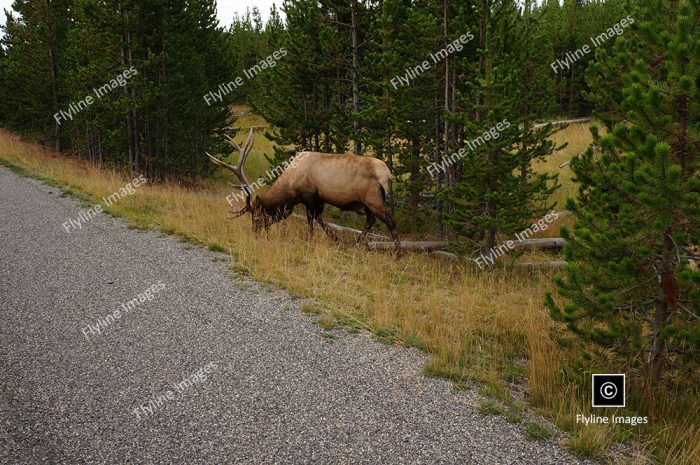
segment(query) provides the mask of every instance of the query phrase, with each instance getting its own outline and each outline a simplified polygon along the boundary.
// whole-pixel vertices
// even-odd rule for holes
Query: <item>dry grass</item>
[[[410,254],[398,261],[388,254],[370,253],[348,244],[335,246],[319,234],[311,241],[305,241],[305,224],[291,219],[275,226],[266,234],[255,237],[247,220],[226,221],[225,187],[214,181],[202,189],[193,190],[169,184],[140,186],[135,195],[124,198],[109,208],[111,214],[122,217],[139,227],[152,227],[190,238],[200,243],[223,248],[236,258],[232,265],[260,281],[272,283],[316,302],[312,307],[340,324],[366,328],[386,341],[396,341],[422,348],[431,356],[425,373],[446,376],[459,381],[479,381],[494,396],[505,402],[511,400],[512,373],[525,373],[515,379],[517,385],[526,390],[530,403],[541,413],[574,434],[569,442],[575,452],[590,456],[600,456],[613,439],[624,439],[625,430],[575,424],[575,413],[589,413],[587,388],[567,379],[561,372],[578,354],[578,350],[562,348],[554,339],[554,327],[543,304],[544,292],[553,288],[550,273],[520,271],[504,268],[485,273],[466,263],[457,264]],[[54,154],[0,129],[0,159],[94,199],[108,195],[122,187],[129,179],[116,172],[99,170],[85,163]],[[672,457],[662,463],[698,464],[700,431],[694,416],[660,416],[647,444],[660,457]]]
[[[556,201],[558,210],[565,209],[565,202],[567,197],[575,197],[576,193],[576,184],[572,181],[573,173],[568,165],[560,168],[560,165],[570,160],[587,149],[591,142],[591,136],[589,128],[592,123],[578,123],[567,126],[553,134],[551,138],[557,145],[567,144],[564,148],[547,157],[545,161],[535,166],[536,171],[559,175],[559,180],[561,187],[558,191],[554,193],[552,201]]]

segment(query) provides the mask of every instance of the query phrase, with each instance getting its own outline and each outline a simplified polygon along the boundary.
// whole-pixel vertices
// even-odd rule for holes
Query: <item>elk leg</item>
[[[356,242],[358,244],[362,243],[370,229],[372,228],[376,221],[376,216],[367,208],[365,208],[366,218],[366,224]]]
[[[313,237],[313,229],[314,213],[312,209],[312,207],[306,206],[306,213],[308,225],[308,234],[307,238],[310,239]]]
[[[389,213],[385,213],[385,223],[389,229],[393,240],[395,245],[395,250],[398,255],[402,255],[402,249],[398,233],[397,233],[395,220],[393,218]]]
[[[322,203],[318,203],[314,211],[314,217],[326,234],[330,239],[337,243],[338,239],[332,232],[325,223],[322,217],[324,206],[326,206]]]
[[[398,234],[396,228],[396,224],[392,216],[387,212],[382,209],[373,209],[372,213],[374,213],[380,220],[386,224],[390,232],[392,238],[394,242],[397,255],[402,255],[402,250],[401,245]]]

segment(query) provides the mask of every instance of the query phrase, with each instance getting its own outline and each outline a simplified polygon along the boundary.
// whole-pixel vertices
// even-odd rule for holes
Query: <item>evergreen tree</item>
[[[236,15],[226,35],[229,48],[228,52],[231,68],[237,76],[245,76],[243,72],[258,64],[270,54],[263,33],[263,24],[258,8],[254,7],[252,11],[247,9],[243,16]],[[247,82],[242,88],[236,90],[231,96],[231,101],[237,103],[251,102],[255,100],[255,94],[261,89],[260,76]]]
[[[545,0],[536,10],[541,12],[541,23],[548,39],[532,43],[539,47],[551,49],[551,61],[558,59],[564,62],[570,56],[585,45],[592,46],[591,37],[597,36],[620,21],[625,15],[624,0],[607,0],[602,2],[595,0],[563,0]],[[594,60],[594,53],[590,52],[569,63],[569,67],[561,66],[552,75],[555,82],[554,94],[556,98],[558,108],[554,115],[589,116],[591,109],[590,103],[585,100],[583,93],[588,90],[584,77],[586,68]],[[611,40],[601,46],[606,48],[610,47],[615,40]]]
[[[478,252],[486,253],[496,246],[499,234],[511,235],[529,226],[531,219],[540,217],[547,209],[546,199],[554,188],[552,176],[526,170],[525,178],[521,180],[521,168],[552,152],[553,144],[547,138],[552,128],[539,131],[522,129],[517,91],[520,66],[512,55],[516,52],[518,15],[515,2],[508,0],[478,0],[476,4],[477,37],[479,49],[475,76],[467,82],[467,91],[459,92],[461,104],[469,110],[462,114],[467,139],[461,153],[462,175],[456,184],[443,193],[455,209],[447,217],[447,223]]]
[[[630,18],[634,23],[609,53],[600,49],[588,77],[592,100],[609,134],[603,136],[593,130],[600,155],[589,149],[584,156],[572,161],[572,167],[581,186],[577,201],[570,200],[568,206],[578,216],[573,232],[563,229],[562,233],[569,241],[566,250],[567,268],[566,277],[557,280],[558,292],[569,301],[561,309],[549,294],[547,300],[553,316],[584,340],[614,351],[629,365],[638,365],[641,359],[652,380],[661,380],[665,367],[684,370],[689,362],[697,363],[700,359],[700,273],[697,268],[697,245],[700,239],[700,59],[700,8],[695,1],[653,0],[636,5]]]
[[[96,0],[16,0],[12,6],[18,16],[9,15],[2,41],[7,54],[3,60],[2,97],[7,110],[3,117],[3,123],[37,139],[54,142],[56,148],[63,147],[98,164],[106,163],[127,167],[132,173],[145,173],[150,177],[195,176],[208,165],[202,153],[218,143],[217,133],[226,123],[228,101],[218,101],[209,107],[202,97],[230,79],[222,33],[217,27],[214,1],[119,0],[116,5]],[[80,105],[81,110],[59,120],[53,115]],[[112,85],[97,96],[95,89]],[[126,70],[132,70],[128,79],[123,76]],[[92,104],[83,105],[89,97]]]
[[[6,81],[6,67],[7,61],[5,50],[1,41],[0,43],[0,101],[4,101],[6,92],[9,88]],[[6,105],[0,105],[0,121],[7,121],[6,110],[7,112]]]
[[[428,9],[411,8],[401,0],[385,0],[373,26],[374,36],[364,57],[365,65],[362,96],[363,108],[361,118],[364,128],[365,144],[371,148],[375,155],[385,161],[394,175],[395,180],[393,189],[396,195],[396,202],[402,203],[407,199],[409,224],[414,231],[419,227],[419,205],[422,193],[431,191],[434,184],[424,169],[430,163],[436,146],[436,128],[440,123],[442,115],[434,105],[437,97],[442,91],[439,68],[434,68],[421,73],[407,85],[399,82],[396,76],[405,76],[406,68],[412,68],[429,58],[430,54],[441,48],[440,41],[441,31],[436,17]],[[428,211],[432,218],[434,212]]]
[[[2,41],[7,53],[4,78],[7,85],[2,105],[6,105],[7,123],[10,127],[23,130],[30,135],[52,143],[55,149],[61,150],[61,128],[53,116],[66,103],[61,90],[64,68],[69,67],[63,60],[62,52],[65,48],[65,40],[72,0],[59,0],[47,2],[36,0],[15,0],[11,6],[15,13],[7,15]]]
[[[330,72],[331,66],[322,54],[320,29],[326,18],[318,2],[306,0],[285,0],[282,7],[286,17],[287,27],[283,45],[288,55],[271,71],[269,83],[275,91],[266,94],[271,99],[256,101],[256,108],[275,129],[271,135],[278,148],[280,158],[284,158],[295,150],[287,151],[288,146],[311,149],[320,149],[322,119],[331,116],[323,108],[319,99],[321,82]]]
[[[541,142],[551,137],[555,129],[549,126],[536,129],[533,121],[551,114],[556,106],[555,95],[552,91],[555,87],[554,82],[550,75],[550,66],[553,49],[540,22],[541,16],[531,0],[525,0],[521,14],[517,21],[515,45],[509,59],[518,64],[514,69],[517,74],[514,95],[517,107],[518,123],[523,128],[523,137],[520,148],[523,158],[520,170],[521,182],[525,183],[534,176],[533,168],[531,162],[551,153],[552,149],[550,144]]]

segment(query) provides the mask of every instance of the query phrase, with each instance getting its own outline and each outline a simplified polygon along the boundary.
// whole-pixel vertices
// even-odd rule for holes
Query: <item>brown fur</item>
[[[398,248],[399,244],[394,222],[385,207],[385,199],[391,188],[392,175],[385,163],[375,158],[351,155],[340,155],[315,152],[301,152],[295,157],[287,168],[266,192],[256,197],[253,203],[253,222],[255,230],[264,229],[273,222],[286,218],[297,204],[301,203],[306,206],[310,235],[312,232],[314,219],[331,236],[323,221],[321,214],[326,203],[347,211],[364,212],[368,216],[364,232],[357,240],[362,241],[373,224],[375,216],[387,224]]]
[[[266,192],[258,196],[251,202],[252,190],[243,170],[247,158],[253,145],[254,133],[251,127],[246,141],[242,146],[230,137],[223,136],[241,154],[235,167],[207,154],[212,162],[233,172],[241,182],[240,188],[246,193],[246,206],[232,213],[237,217],[246,213],[251,213],[254,232],[267,228],[273,223],[288,217],[295,206],[301,203],[306,206],[310,237],[313,233],[313,222],[318,222],[329,237],[334,238],[321,217],[325,206],[329,204],[347,211],[364,212],[367,219],[366,224],[357,241],[361,243],[378,218],[388,226],[398,252],[401,248],[394,220],[385,207],[385,200],[391,189],[392,176],[385,163],[375,158],[351,155],[310,152],[300,152],[283,166],[284,170]]]

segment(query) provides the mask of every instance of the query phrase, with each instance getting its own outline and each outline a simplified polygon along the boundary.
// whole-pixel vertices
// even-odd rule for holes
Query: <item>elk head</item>
[[[227,169],[233,172],[240,181],[238,185],[229,183],[235,188],[242,190],[245,194],[245,206],[237,210],[232,210],[230,219],[235,219],[247,213],[251,213],[252,217],[253,228],[255,232],[265,228],[272,222],[269,216],[256,199],[252,199],[252,188],[246,177],[244,170],[245,163],[254,143],[254,129],[251,127],[245,143],[241,146],[232,138],[226,134],[224,137],[228,143],[234,147],[240,154],[237,164],[233,166],[218,159],[207,152],[206,153],[210,160],[216,165]]]

